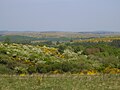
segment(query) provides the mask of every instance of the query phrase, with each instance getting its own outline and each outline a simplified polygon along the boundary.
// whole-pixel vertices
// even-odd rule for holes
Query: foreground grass
[[[21,76],[5,75],[0,75],[0,90],[120,90],[120,75],[100,75],[96,76],[80,75],[66,75],[62,74],[64,75],[34,75],[30,76],[30,75],[25,76]]]

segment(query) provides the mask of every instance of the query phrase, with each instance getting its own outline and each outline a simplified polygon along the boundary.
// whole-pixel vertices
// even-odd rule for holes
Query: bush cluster
[[[12,43],[10,44],[4,43],[0,43],[0,65],[2,65],[0,71],[0,73],[8,71],[13,72],[17,74],[22,74],[22,73],[26,74],[39,73],[67,73],[65,72],[74,73],[95,74],[96,73],[108,73],[113,71],[111,70],[117,70],[113,73],[120,73],[119,71],[120,67],[120,48],[115,47],[105,44],[96,44],[96,46],[88,45],[87,47],[80,43],[70,43],[59,45],[55,48],[56,47],[37,46],[28,45],[16,44]],[[110,69],[107,68],[110,67]]]

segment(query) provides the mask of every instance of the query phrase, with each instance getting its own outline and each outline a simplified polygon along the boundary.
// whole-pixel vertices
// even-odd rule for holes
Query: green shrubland
[[[120,48],[112,45],[108,43],[100,43],[78,42],[70,42],[66,43],[60,43],[56,45],[53,45],[49,47],[47,46],[31,45],[27,44],[25,45],[21,44],[9,43],[0,43],[0,63],[1,67],[0,72],[3,73],[8,72],[6,71],[16,74],[24,74],[43,73],[55,73],[53,72],[60,73],[64,73],[68,72],[71,73],[88,74],[92,74],[109,73],[105,70],[108,70],[110,74],[111,73],[115,74],[120,73]]]

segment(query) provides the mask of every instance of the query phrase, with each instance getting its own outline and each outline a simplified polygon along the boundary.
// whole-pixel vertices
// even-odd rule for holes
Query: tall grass
[[[18,76],[14,75],[16,76],[10,75],[0,75],[0,90],[120,90],[120,75],[100,75],[96,76],[82,75],[69,75],[71,74],[66,75],[62,74],[64,75],[35,75],[29,76],[31,75],[23,76]]]

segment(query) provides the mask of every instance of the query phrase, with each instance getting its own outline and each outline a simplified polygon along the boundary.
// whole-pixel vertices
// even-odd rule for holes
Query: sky
[[[120,0],[0,0],[0,30],[20,31],[71,31],[75,32],[90,31],[120,31]]]

